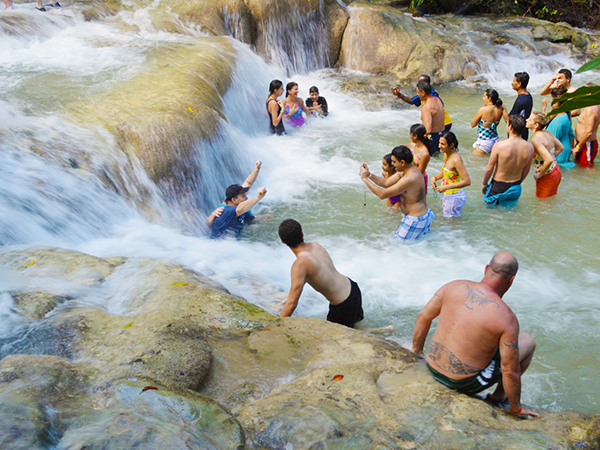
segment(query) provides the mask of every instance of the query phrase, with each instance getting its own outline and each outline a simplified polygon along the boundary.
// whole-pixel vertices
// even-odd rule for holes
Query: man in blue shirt
[[[242,185],[236,184],[231,185],[227,188],[225,200],[224,204],[211,213],[207,219],[208,224],[211,229],[211,238],[218,238],[230,236],[239,237],[245,225],[253,221],[255,217],[250,210],[253,207],[266,195],[267,191],[264,187],[258,188],[256,196],[250,199],[246,195],[252,185],[255,181],[262,165],[261,161],[257,161],[255,169],[246,179]]]
[[[405,102],[416,107],[420,107],[422,102],[418,94],[413,97],[409,97],[403,94],[399,91],[398,87],[393,87],[392,90],[393,95],[394,95],[401,99]],[[440,97],[438,92],[432,87],[431,95],[440,99],[444,108],[444,132],[450,131],[452,127],[452,120],[448,113],[446,109],[443,101]],[[429,75],[423,74],[418,77],[417,84],[422,81],[426,81],[427,83],[431,84],[431,79]]]

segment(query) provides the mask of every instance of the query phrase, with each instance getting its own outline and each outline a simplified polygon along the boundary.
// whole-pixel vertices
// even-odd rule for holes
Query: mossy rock
[[[142,72],[127,82],[82,104],[69,105],[70,112],[82,122],[88,124],[100,124],[115,136],[119,145],[126,153],[135,155],[142,163],[146,171],[154,181],[173,178],[193,178],[188,161],[195,156],[194,143],[213,137],[222,119],[222,96],[229,87],[235,67],[235,51],[230,40],[226,38],[197,38],[193,43],[162,48],[150,57],[150,61]]]
[[[80,284],[90,285],[103,282],[123,260],[116,260],[109,261],[82,253],[59,249],[37,249],[27,251],[6,253],[0,256],[0,263],[10,269],[19,271],[30,277],[48,277],[59,276],[70,281],[77,280]]]
[[[34,319],[41,319],[49,312],[53,310],[57,305],[73,299],[72,297],[46,292],[36,291],[38,292],[12,292],[11,296],[15,305],[28,317]]]
[[[5,358],[0,363],[0,409],[3,419],[0,423],[0,444],[2,449],[39,449],[51,447],[99,449],[116,448],[223,449],[242,449],[245,442],[244,431],[234,417],[221,405],[197,393],[187,390],[166,390],[163,385],[144,390],[146,382],[112,381],[87,367],[73,364],[59,357],[20,355]]]

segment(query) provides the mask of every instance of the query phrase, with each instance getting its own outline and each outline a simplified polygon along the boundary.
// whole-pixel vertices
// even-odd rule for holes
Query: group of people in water
[[[471,127],[477,128],[477,138],[473,144],[474,154],[489,155],[482,182],[483,200],[490,205],[514,205],[521,196],[523,182],[533,166],[533,175],[536,181],[536,197],[543,198],[555,196],[562,178],[561,168],[593,166],[598,149],[597,132],[600,122],[600,105],[587,107],[580,111],[551,114],[561,103],[558,99],[565,93],[575,90],[571,83],[572,73],[567,69],[561,69],[540,91],[541,96],[550,94],[554,100],[549,112],[547,100],[543,101],[542,111],[533,112],[533,98],[527,90],[529,75],[525,72],[515,73],[511,86],[518,94],[510,113],[495,90],[487,88],[482,97],[483,103],[471,121]],[[421,108],[421,122],[411,126],[409,134],[410,144],[398,146],[382,157],[382,176],[375,175],[365,163],[361,164],[359,174],[366,187],[391,207],[402,211],[403,217],[394,237],[403,240],[415,240],[429,232],[435,215],[427,203],[426,196],[428,188],[441,195],[442,213],[445,218],[460,217],[468,199],[465,189],[472,181],[459,150],[459,140],[451,130],[453,122],[440,95],[431,85],[431,77],[422,74],[417,80],[415,97],[406,96],[396,87],[392,87],[392,94],[407,103]],[[268,114],[270,131],[274,134],[285,134],[285,126],[300,127],[305,123],[305,116],[312,115],[326,117],[329,113],[328,104],[316,86],[311,87],[306,101],[300,97],[298,84],[292,81],[285,86],[285,98],[279,99],[284,93],[284,85],[279,79],[270,83],[266,107]],[[267,189],[261,188],[255,197],[248,199],[246,193],[256,178],[257,172],[241,185],[232,185],[227,189],[225,202],[208,217],[212,238],[232,234],[238,237],[244,225],[255,219],[249,209],[264,197]],[[430,162],[440,151],[444,157],[441,171],[429,177],[426,170]],[[507,124],[507,139],[501,140],[498,134],[498,125],[503,118]],[[571,124],[571,116],[580,116],[574,133]],[[235,207],[236,215],[232,215],[230,207]]]
[[[527,90],[529,75],[525,72],[515,73],[511,86],[518,94],[510,113],[495,90],[487,89],[482,98],[484,105],[480,107],[471,122],[471,127],[477,127],[477,138],[473,145],[476,154],[489,156],[482,183],[483,200],[489,205],[516,204],[522,192],[521,186],[533,165],[533,175],[536,181],[536,197],[541,198],[556,196],[562,177],[560,167],[592,167],[598,150],[597,132],[600,121],[600,105],[587,107],[580,111],[551,114],[561,103],[558,99],[564,94],[575,89],[570,85],[572,74],[568,69],[561,69],[541,90],[540,95],[552,94],[552,110],[546,112],[549,103],[544,100],[542,111],[533,112],[533,98]],[[431,85],[429,76],[423,75],[418,78],[415,98],[402,94],[397,87],[392,88],[392,94],[406,102],[421,107],[421,124],[412,125],[409,135],[411,142],[408,147],[412,156],[404,150],[405,146],[396,147],[392,153],[384,156],[382,161],[383,177],[374,176],[364,163],[360,169],[360,176],[370,190],[393,207],[397,205],[405,215],[395,235],[399,239],[416,239],[429,232],[434,215],[426,202],[428,178],[425,170],[430,159],[440,150],[443,154],[443,169],[429,180],[432,189],[442,194],[442,212],[445,218],[459,217],[466,202],[465,187],[471,184],[470,176],[458,151],[458,141],[451,129],[452,121],[440,96]],[[507,139],[501,141],[497,129],[502,118],[507,122]],[[412,166],[416,166],[423,175],[423,180],[408,175],[413,174]],[[574,134],[571,124],[571,117],[578,115],[579,119]],[[530,130],[533,135],[528,143]],[[440,187],[435,183],[441,179]]]
[[[490,155],[482,183],[483,200],[490,205],[516,204],[522,192],[521,186],[533,166],[537,198],[547,198],[556,195],[562,178],[560,167],[569,168],[577,164],[583,167],[592,166],[598,150],[596,135],[600,121],[600,106],[587,107],[581,111],[565,112],[553,115],[544,99],[542,111],[533,112],[533,98],[527,90],[529,75],[525,72],[514,73],[512,87],[518,94],[510,113],[496,91],[488,88],[483,94],[483,103],[471,121],[471,126],[477,129],[477,138],[473,145],[475,154]],[[374,175],[365,164],[361,165],[360,175],[366,186],[390,207],[401,209],[404,215],[395,237],[407,240],[416,239],[428,233],[435,215],[427,205],[426,198],[428,187],[441,195],[442,213],[445,218],[460,217],[467,200],[465,188],[471,184],[471,179],[459,152],[458,140],[452,130],[452,120],[440,95],[431,85],[431,77],[422,74],[417,81],[415,97],[406,96],[395,86],[391,93],[409,104],[421,107],[421,123],[411,126],[409,136],[411,142],[406,146],[401,145],[382,157],[382,176]],[[283,82],[273,79],[266,104],[271,132],[277,134],[285,133],[284,119],[288,126],[297,127],[305,124],[304,114],[328,115],[327,102],[313,85],[309,92],[311,96],[304,101],[298,96],[298,85],[294,82],[287,83],[285,100],[278,100],[283,94]],[[552,110],[561,105],[554,100],[575,89],[571,84],[572,73],[567,69],[561,69],[541,90],[540,95],[550,94],[553,99]],[[426,170],[430,160],[440,152],[444,155],[442,169],[429,179]],[[498,134],[498,125],[503,118],[506,122],[508,139],[501,140]],[[571,125],[571,117],[579,115],[575,134]],[[533,135],[528,143],[530,130]],[[415,177],[417,170],[422,177]]]
[[[413,351],[421,355],[432,321],[439,317],[438,325],[425,356],[427,366],[435,380],[459,392],[474,395],[497,384],[495,391],[487,396],[486,401],[498,406],[505,406],[514,414],[534,417],[539,415],[521,405],[521,375],[530,365],[537,344],[528,333],[520,333],[517,317],[502,298],[514,281],[518,268],[517,259],[507,251],[496,254],[485,268],[482,281],[457,280],[442,286],[418,314],[413,335]],[[477,138],[473,146],[475,153],[489,156],[482,183],[483,200],[492,206],[517,201],[521,194],[521,185],[533,165],[537,197],[544,198],[556,195],[561,178],[560,167],[592,166],[597,153],[597,132],[600,121],[600,106],[592,106],[576,112],[555,114],[545,112],[548,103],[543,101],[543,111],[533,113],[533,100],[527,89],[529,77],[524,71],[515,74],[512,85],[518,96],[512,109],[509,113],[495,90],[487,89],[483,96],[483,104],[470,123],[473,128],[477,127]],[[366,187],[393,208],[398,208],[405,214],[394,236],[405,241],[416,239],[428,233],[435,216],[426,201],[427,188],[442,194],[442,212],[445,218],[459,217],[466,202],[465,188],[471,184],[471,179],[459,152],[459,142],[451,130],[452,121],[438,93],[432,88],[429,76],[423,74],[418,80],[416,97],[408,97],[394,87],[392,93],[407,103],[421,107],[421,122],[410,127],[410,144],[396,147],[382,158],[382,176],[374,175],[365,163],[360,164],[359,174]],[[297,256],[291,270],[291,286],[280,313],[280,317],[290,317],[295,310],[306,282],[324,296],[330,304],[327,320],[353,328],[364,318],[361,292],[357,283],[337,271],[327,251],[318,242],[305,242],[301,224],[293,219],[285,219],[279,226],[279,238]],[[256,197],[248,198],[247,193],[258,177],[262,164],[257,160],[255,168],[242,184],[228,186],[224,203],[208,216],[211,237],[239,236],[244,226],[255,218],[250,209],[266,195],[265,187],[258,188]],[[328,115],[327,102],[313,86],[305,103],[298,95],[298,84],[288,83],[284,101],[277,100],[283,95],[283,82],[273,79],[266,104],[271,133],[285,134],[284,118],[288,126],[298,127],[304,123],[304,114]],[[564,68],[541,90],[542,95],[551,94],[554,99],[571,90],[571,72]],[[443,155],[442,169],[429,179],[426,170],[430,161],[440,151]],[[507,123],[507,139],[499,139],[497,128],[503,118]],[[571,115],[580,115],[574,134],[571,125]],[[369,331],[388,331],[392,326]],[[561,104],[554,101],[553,109]],[[529,130],[533,135],[528,143]]]
[[[299,91],[298,84],[292,81],[286,85],[286,97],[282,100],[277,100],[283,95],[284,91],[283,83],[279,80],[273,80],[270,84],[269,89],[270,93],[266,102],[266,106],[270,121],[269,120],[270,133],[280,135],[285,134],[284,118],[289,126],[299,127],[305,124],[305,115],[312,114],[321,117],[325,117],[329,114],[327,100],[319,95],[319,91],[316,86],[312,86],[309,90],[309,96],[305,101],[298,95]]]

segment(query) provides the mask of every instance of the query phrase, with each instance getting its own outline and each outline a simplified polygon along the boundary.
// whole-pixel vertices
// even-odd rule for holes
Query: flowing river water
[[[595,334],[600,326],[600,235],[597,222],[600,199],[593,189],[598,179],[597,169],[565,169],[557,197],[538,201],[532,177],[527,178],[519,205],[511,210],[486,208],[479,191],[486,159],[471,154],[475,134],[469,124],[487,87],[496,88],[509,107],[516,96],[509,86],[514,72],[525,70],[531,75],[530,91],[535,94],[559,67],[577,68],[581,62],[564,53],[543,56],[506,44],[495,49],[496,55],[478,75],[479,84],[461,82],[437,86],[454,121],[462,155],[473,182],[462,219],[448,220],[441,216],[441,200],[430,192],[427,201],[437,216],[430,236],[407,246],[392,239],[401,217],[364,189],[357,172],[363,160],[377,173],[382,155],[395,146],[408,143],[408,128],[419,121],[419,109],[400,104],[385,90],[374,88],[369,96],[345,93],[347,84],[367,86],[374,78],[358,72],[322,68],[324,59],[273,52],[271,65],[234,39],[237,69],[232,85],[224,97],[224,119],[215,140],[197,143],[197,164],[203,171],[201,202],[205,211],[187,210],[153,184],[141,168],[129,164],[106,131],[73,125],[62,106],[86,98],[125,82],[142,70],[157,49],[182,44],[204,36],[191,28],[187,36],[154,30],[142,10],[118,14],[119,23],[137,24],[132,31],[110,20],[87,23],[76,6],[39,15],[30,4],[22,4],[0,18],[3,35],[0,50],[0,238],[1,252],[42,246],[68,248],[98,256],[152,257],[173,259],[220,282],[230,291],[276,314],[279,309],[275,295],[288,289],[293,254],[276,238],[279,221],[291,216],[302,222],[307,240],[317,240],[327,248],[340,271],[357,281],[362,287],[367,326],[395,325],[391,339],[409,346],[416,314],[442,284],[454,279],[481,279],[485,265],[496,250],[509,250],[517,256],[521,266],[514,285],[504,298],[520,318],[521,330],[531,332],[539,344],[534,361],[523,382],[523,401],[536,408],[600,411],[600,341]],[[199,220],[218,205],[227,184],[242,181],[258,159],[264,164],[256,186],[267,186],[268,194],[254,212],[269,215],[262,224],[250,227],[241,241],[207,240],[203,227],[189,228],[189,215]],[[274,78],[299,82],[301,95],[308,96],[308,88],[316,84],[331,107],[328,119],[311,119],[305,127],[280,137],[267,135],[265,103],[268,83]],[[9,291],[31,289],[50,280],[28,280],[0,267],[0,355],[10,354],[15,340],[27,339],[27,331],[39,324],[25,320],[14,307]],[[88,153],[91,168],[109,164],[120,169],[106,174],[113,187],[70,163],[71,150]],[[307,286],[295,316],[325,317],[328,303]],[[91,296],[84,301],[120,315],[126,313],[118,297]],[[114,292],[127,291],[127,280],[136,273],[123,273],[114,285]],[[441,159],[433,159],[427,172],[431,175],[441,168]],[[575,86],[599,79],[591,75],[574,79]],[[47,149],[36,153],[32,141]],[[11,22],[8,13],[25,19]]]

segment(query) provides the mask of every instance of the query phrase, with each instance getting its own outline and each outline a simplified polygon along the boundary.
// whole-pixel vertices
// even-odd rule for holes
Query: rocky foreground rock
[[[567,411],[542,413],[538,420],[522,420],[477,399],[458,394],[432,381],[420,359],[394,342],[318,319],[292,318],[282,320],[253,305],[235,297],[197,273],[169,261],[145,259],[101,258],[64,250],[44,249],[0,255],[0,267],[28,280],[32,290],[7,293],[22,318],[22,332],[0,342],[3,358],[0,362],[0,449],[237,449],[541,449],[600,448],[600,416]]]

